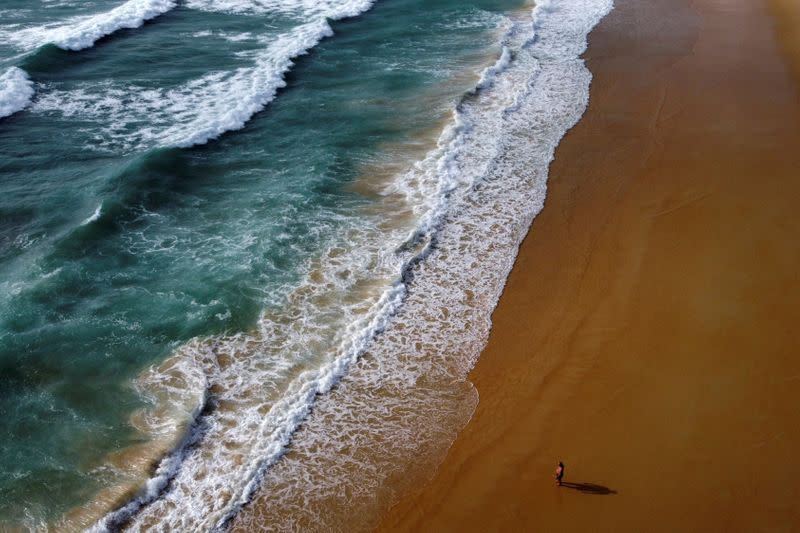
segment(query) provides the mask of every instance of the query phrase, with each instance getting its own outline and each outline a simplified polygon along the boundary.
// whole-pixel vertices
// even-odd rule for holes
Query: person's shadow
[[[560,486],[580,491],[581,492],[589,494],[602,495],[610,495],[617,494],[617,491],[611,489],[605,486],[591,483],[576,483],[563,481]]]

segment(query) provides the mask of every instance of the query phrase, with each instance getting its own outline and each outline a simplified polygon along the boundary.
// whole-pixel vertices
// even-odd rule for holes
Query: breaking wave
[[[306,53],[324,38],[334,35],[329,21],[354,16],[367,10],[372,4],[372,0],[352,0],[341,4],[331,4],[315,13],[312,19],[272,38],[265,50],[256,53],[253,66],[230,71],[213,72],[175,88],[167,89],[161,88],[153,89],[107,86],[99,96],[94,86],[66,91],[54,90],[42,95],[35,104],[34,111],[60,113],[67,117],[89,117],[99,119],[105,126],[100,137],[112,148],[121,146],[124,150],[145,149],[155,146],[183,148],[207,143],[226,132],[241,129],[257,113],[266,107],[286,84],[284,77],[294,64],[293,60]]]
[[[25,50],[33,50],[44,45],[51,44],[66,50],[77,51],[92,47],[100,39],[122,29],[131,29],[140,27],[146,22],[173,9],[176,5],[176,0],[129,0],[123,4],[107,12],[79,17],[65,21],[43,26],[31,27],[3,32],[3,37],[18,47]]]
[[[9,67],[0,77],[0,119],[9,116],[22,110],[29,105],[34,95],[34,91],[33,84],[25,71],[16,67]]]

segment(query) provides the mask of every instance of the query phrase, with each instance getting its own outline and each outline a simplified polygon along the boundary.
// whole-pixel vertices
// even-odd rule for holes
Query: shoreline
[[[97,524],[126,524],[134,520],[143,509],[157,500],[159,496],[145,492],[148,482],[168,482],[174,474],[158,472],[163,461],[169,463],[194,439],[191,434],[204,405],[180,405],[179,413],[192,412],[191,416],[185,420],[174,412],[166,413],[176,404],[187,403],[176,396],[178,391],[190,391],[194,389],[186,384],[167,390],[155,379],[148,385],[138,385],[150,392],[144,396],[164,396],[154,406],[135,411],[131,417],[131,425],[140,432],[145,442],[115,452],[103,461],[126,469],[131,477],[139,473],[140,479],[105,487],[90,501],[74,508],[60,517],[56,526],[82,529]],[[410,167],[435,148],[439,136],[452,118],[444,115],[420,133],[418,137],[396,145],[387,144],[383,151],[393,154],[389,164],[366,166],[359,179],[344,188],[357,193],[377,197],[404,168]],[[155,375],[171,375],[171,379],[180,381],[186,377],[175,371],[191,345],[212,345],[214,341],[222,341],[224,336],[210,339],[192,340],[178,348],[164,361],[142,371],[135,381],[144,382]],[[407,207],[400,207],[401,199],[391,200],[388,194],[383,201],[394,206],[379,211],[376,205],[365,209],[371,216],[384,215],[383,227],[403,227],[405,233],[411,232],[411,220]],[[467,91],[476,85],[482,72],[493,65],[496,59],[492,44],[480,56],[484,64],[476,63],[473,67],[455,75],[449,84],[463,87],[462,91],[452,91],[456,94]],[[158,433],[157,429],[173,419],[177,420],[176,426],[181,426],[169,440]],[[443,108],[442,98],[435,98],[435,91],[422,96]],[[258,335],[254,329],[242,333],[253,336]],[[313,268],[317,270],[322,266],[317,265]]]
[[[779,44],[767,3],[739,0],[723,7],[711,0],[641,3],[617,0],[615,9],[591,32],[586,60],[594,78],[588,112],[561,142],[551,167],[546,207],[533,222],[495,312],[489,342],[470,376],[481,397],[474,416],[456,440],[432,481],[406,496],[385,515],[379,531],[436,530],[742,530],[791,529],[800,526],[800,464],[793,457],[800,440],[800,413],[792,392],[800,375],[791,328],[800,318],[796,267],[800,258],[793,200],[800,196],[796,175],[800,157],[790,149],[799,143],[797,80],[791,78],[784,53],[792,50],[785,20],[777,26],[783,33]],[[569,487],[554,488],[551,475],[557,460],[564,460]]]
[[[427,481],[473,413],[478,397],[467,377],[489,335],[490,318],[531,219],[543,206],[546,172],[557,143],[585,111],[590,75],[576,55],[584,48],[586,32],[607,12],[610,2],[603,0],[584,3],[584,9],[532,11],[507,27],[504,46],[517,52],[516,61],[507,62],[507,50],[481,76],[481,87],[460,100],[452,119],[440,133],[436,148],[407,175],[399,176],[399,191],[426,191],[433,184],[429,214],[423,212],[419,242],[411,241],[420,252],[403,277],[403,303],[335,388],[319,397],[282,458],[269,469],[256,496],[238,514],[231,525],[233,531],[269,530],[275,523],[291,529],[358,531],[373,529],[382,515],[404,494]],[[544,37],[536,49],[546,58],[538,62],[531,44],[533,21]],[[537,124],[540,142],[529,150],[530,122]],[[557,84],[533,83],[533,77],[561,81]],[[493,238],[487,239],[477,228],[491,229]],[[554,32],[567,31],[566,41],[556,39]],[[467,287],[461,282],[466,274],[472,282]]]

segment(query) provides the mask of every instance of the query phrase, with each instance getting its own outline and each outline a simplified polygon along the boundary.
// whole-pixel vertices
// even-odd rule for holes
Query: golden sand
[[[800,79],[800,3],[796,0],[772,0],[770,2],[774,17],[779,33],[780,40],[787,58],[794,68],[796,78]]]
[[[786,55],[793,50],[787,28],[798,29],[784,18],[777,24],[764,0],[616,0],[617,7],[591,35],[587,62],[594,75],[589,112],[561,143],[552,167],[547,205],[534,222],[495,314],[491,339],[471,377],[481,396],[474,418],[457,439],[433,481],[405,498],[383,519],[383,531],[787,531],[800,529],[800,350],[796,332],[800,320],[800,104]],[[552,473],[559,458],[566,463],[566,487],[555,487]],[[779,44],[776,27],[785,35]]]

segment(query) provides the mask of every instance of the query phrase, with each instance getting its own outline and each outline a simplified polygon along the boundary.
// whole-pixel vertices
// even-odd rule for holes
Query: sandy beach
[[[795,77],[800,79],[800,3],[790,0],[772,0],[770,3],[778,30],[781,43],[784,49],[784,52],[794,69]]]
[[[800,318],[800,226],[796,214],[800,193],[800,88],[794,74],[800,73],[797,2],[752,0],[616,0],[616,9],[592,32],[586,59],[594,76],[589,110],[562,142],[551,168],[548,199],[525,241],[494,317],[490,342],[470,377],[480,393],[478,409],[430,483],[404,498],[383,520],[381,531],[787,531],[800,529],[800,401],[800,360],[795,330]],[[565,461],[567,486],[555,487],[552,474],[558,459]]]

